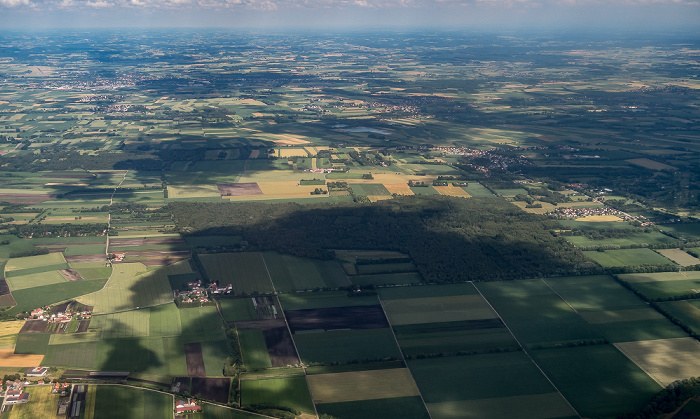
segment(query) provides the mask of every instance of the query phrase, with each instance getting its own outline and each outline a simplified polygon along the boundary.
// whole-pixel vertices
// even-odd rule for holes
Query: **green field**
[[[264,252],[263,257],[271,278],[276,290],[282,292],[287,292],[301,290],[308,290],[318,288],[336,288],[350,285],[349,280],[340,266],[337,261],[322,261],[280,254],[276,252]]]
[[[258,252],[253,253],[236,253],[202,254],[198,256],[200,259],[208,276],[211,281],[218,281],[219,285],[232,284],[235,294],[248,293],[269,293],[273,292],[273,287],[262,254]]]
[[[579,247],[594,246],[602,246],[615,245],[624,247],[629,246],[638,246],[642,244],[664,244],[677,242],[677,239],[672,238],[656,231],[652,231],[648,233],[641,232],[622,237],[613,237],[600,240],[594,240],[582,235],[578,236],[564,236],[566,240]]]
[[[420,397],[399,397],[397,398],[385,398],[369,400],[318,404],[317,407],[319,414],[325,414],[336,418],[343,419],[365,418],[370,419],[382,419],[392,417],[411,419],[426,419],[430,418]]]
[[[322,363],[326,364],[338,362],[339,363],[371,361],[390,358],[395,359],[400,358],[400,353],[390,329],[385,328],[377,329],[355,330],[345,330],[311,333],[297,333],[292,335],[303,363]]]
[[[225,339],[223,327],[221,320],[215,307],[211,306],[202,306],[204,307],[184,308],[179,310],[182,332],[184,343],[220,340]]]
[[[469,182],[468,186],[462,187],[467,193],[473,197],[480,198],[492,198],[496,196],[489,191],[489,190],[482,185],[476,182]]]
[[[328,292],[305,293],[285,294],[280,294],[279,299],[283,309],[288,310],[315,309],[322,308],[368,305],[375,305],[380,303],[378,299],[375,295],[363,296],[349,296],[347,292],[339,291],[332,291]]]
[[[68,282],[66,278],[61,275],[59,271],[52,270],[40,273],[30,274],[18,276],[12,276],[5,278],[11,291],[31,288]]]
[[[610,417],[627,412],[633,412],[645,405],[660,388],[651,378],[612,345],[596,345],[580,347],[550,349],[531,351],[534,359],[579,413],[585,417]]]
[[[422,276],[417,272],[407,272],[405,273],[394,273],[370,275],[354,275],[349,278],[352,284],[362,286],[375,285],[379,286],[386,285],[395,285],[418,284],[423,282]]]
[[[8,312],[13,314],[37,308],[43,306],[56,303],[74,298],[100,290],[107,283],[105,278],[100,280],[93,280],[65,282],[27,289],[17,290],[12,293],[17,305]]]
[[[92,407],[92,412],[85,411],[86,418],[100,418],[112,419],[130,417],[134,418],[169,419],[173,417],[173,397],[169,395],[147,390],[136,389],[130,387],[110,385],[91,385],[88,389],[88,401],[91,397],[90,393],[95,392],[94,403],[87,402],[87,408]]]
[[[352,184],[351,182],[350,186],[356,195],[375,196],[387,196],[391,195],[383,184]]]
[[[64,258],[62,253],[48,253],[50,254],[17,258],[13,258],[8,261],[5,266],[5,276],[8,277],[33,274],[55,270],[66,269],[69,267]]]
[[[207,403],[203,403],[203,417],[210,419],[257,419],[261,417],[255,414],[246,412],[239,410],[235,410],[220,406]]]
[[[647,248],[634,248],[632,249],[627,249],[607,250],[602,252],[598,251],[584,251],[583,253],[588,257],[604,267],[616,267],[642,265],[646,264],[651,265],[659,265],[674,264],[670,260]]]
[[[518,339],[525,344],[537,344],[597,339],[604,337],[590,325],[551,289],[541,280],[524,280],[519,281],[481,283],[476,286],[484,295]]]
[[[502,353],[412,360],[408,361],[408,365],[424,398],[433,418],[479,417],[478,410],[470,414],[463,408],[470,405],[475,406],[480,402],[500,400],[502,404],[519,397],[519,404],[528,417],[548,417],[551,411],[558,412],[554,417],[574,416],[574,412],[568,407],[552,386],[526,355],[521,352]],[[543,396],[547,395],[547,404],[527,403],[531,398],[526,396]],[[494,417],[509,417],[502,414]]]
[[[272,366],[266,343],[263,335],[263,331],[259,329],[245,329],[238,331],[239,341],[244,364],[247,369],[260,369],[269,368]]]
[[[384,274],[406,272],[416,272],[416,267],[411,261],[406,263],[394,263],[372,264],[368,264],[356,265],[356,267],[358,274],[363,275]]]
[[[631,274],[618,275],[621,280],[628,282],[629,286],[647,298],[653,300],[661,300],[681,298],[681,297],[694,298],[700,291],[700,272],[671,272],[667,273]]]
[[[236,321],[253,320],[257,320],[257,314],[251,298],[223,298],[218,300],[219,306],[220,304],[222,314],[227,322]]]
[[[307,387],[306,378],[302,375],[252,380],[250,379],[242,379],[240,388],[242,405],[263,405],[280,406],[298,410],[304,413],[314,414],[314,410],[313,403]]]
[[[172,302],[173,298],[172,290],[169,284],[168,275],[191,272],[188,261],[182,261],[177,263],[154,270],[149,270],[142,263],[119,263],[114,265],[114,273],[106,284],[103,289],[95,293],[89,294],[77,299],[84,304],[94,306],[94,313],[106,313],[143,307],[148,307]]]
[[[15,348],[15,354],[46,354],[48,345],[49,344],[50,334],[46,333],[20,333],[17,337]]]

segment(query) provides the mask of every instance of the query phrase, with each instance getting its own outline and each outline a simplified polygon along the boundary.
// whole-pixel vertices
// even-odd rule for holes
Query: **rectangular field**
[[[414,396],[412,397],[387,398],[367,400],[322,404],[318,404],[317,407],[319,414],[326,414],[338,418],[345,419],[343,418],[383,419],[393,417],[398,417],[404,419],[429,419],[430,417],[420,397]]]
[[[313,403],[308,388],[305,377],[302,375],[261,379],[241,379],[241,401],[243,405],[263,405],[282,406],[288,408],[295,409],[307,414],[313,414],[314,410]]]
[[[459,295],[451,297],[431,297],[387,300],[382,303],[392,326],[411,324],[443,322],[497,318],[497,314],[491,309],[486,301],[479,295]]]
[[[308,363],[313,362],[328,364],[336,362],[342,363],[346,362],[391,359],[400,359],[400,353],[390,329],[382,329],[348,330],[312,333],[295,334],[293,338],[299,351],[302,362]]]
[[[420,394],[411,374],[407,368],[400,368],[396,369],[389,369],[312,375],[308,376],[309,387],[315,403],[333,403],[374,399],[417,396]]]
[[[262,254],[258,252],[251,253],[235,253],[203,254],[198,256],[202,263],[207,274],[212,281],[218,281],[220,285],[231,283],[236,294],[245,293],[269,293],[273,292],[273,287]]]
[[[351,306],[285,311],[286,318],[292,333],[311,330],[327,330],[368,329],[389,327],[389,324],[380,305],[363,305],[361,306]]]
[[[675,381],[700,375],[700,361],[697,355],[700,351],[700,342],[690,337],[672,339],[662,339],[645,341],[616,343],[616,347],[660,385],[665,387]]]
[[[634,248],[632,249],[627,249],[607,250],[603,252],[595,251],[584,251],[583,253],[588,257],[604,267],[614,267],[631,266],[647,264],[656,265],[660,265],[673,264],[670,260],[647,248]]]

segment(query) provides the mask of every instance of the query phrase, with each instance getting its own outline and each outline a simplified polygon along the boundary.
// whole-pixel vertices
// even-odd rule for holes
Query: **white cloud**
[[[10,7],[25,6],[29,6],[31,3],[27,0],[0,0],[0,6]]]

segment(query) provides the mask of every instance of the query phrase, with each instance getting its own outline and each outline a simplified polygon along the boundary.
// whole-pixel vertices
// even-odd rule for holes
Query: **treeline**
[[[39,237],[64,237],[87,236],[98,236],[103,234],[107,228],[107,224],[73,224],[66,223],[62,224],[35,224],[10,226],[7,233],[16,235],[23,238],[30,237],[38,238]]]
[[[442,283],[525,278],[543,276],[580,274],[600,271],[599,267],[584,257],[583,253],[563,239],[550,234],[550,230],[560,228],[557,222],[544,216],[526,213],[503,200],[473,198],[468,200],[451,197],[429,197],[411,196],[369,204],[354,203],[318,204],[303,205],[290,203],[272,205],[258,202],[212,204],[179,202],[168,204],[179,231],[186,235],[241,235],[249,244],[248,250],[274,250],[293,255],[323,259],[334,258],[333,249],[369,249],[398,251],[409,255],[419,271],[428,282]]]
[[[683,405],[687,400],[695,396],[700,395],[700,377],[694,377],[686,379],[675,381],[655,395],[648,404],[637,412],[619,416],[620,419],[649,419],[661,417],[661,415],[673,412]],[[692,417],[690,416],[676,416],[679,417]]]

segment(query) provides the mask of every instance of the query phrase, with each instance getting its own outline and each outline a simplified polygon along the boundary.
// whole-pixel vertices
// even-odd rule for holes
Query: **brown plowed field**
[[[293,334],[298,331],[323,329],[324,330],[351,329],[368,329],[389,327],[389,324],[380,305],[365,306],[337,307],[330,308],[295,310],[285,311],[286,317]]]
[[[85,279],[76,271],[72,269],[64,269],[59,271],[63,277],[64,276],[68,281],[77,281]]]
[[[0,278],[0,295],[10,294],[10,290],[5,278]]]
[[[192,388],[191,393],[193,395],[201,395],[203,398],[221,403],[227,404],[231,382],[231,378],[214,378],[192,377],[191,384]]]
[[[186,356],[187,372],[188,376],[195,377],[206,377],[205,365],[204,362],[201,345],[198,341],[194,343],[188,343],[184,345],[185,352]]]
[[[22,328],[19,333],[46,333],[48,330],[49,323],[42,320],[27,320]]]
[[[217,188],[222,196],[236,196],[255,195],[259,195],[264,194],[260,188],[257,183],[227,183],[225,184],[217,184]]]
[[[76,333],[83,333],[88,331],[90,320],[88,319],[89,320],[84,320],[80,321]]]
[[[283,326],[271,329],[263,330],[263,334],[271,361],[272,367],[284,367],[288,365],[295,365],[300,363],[292,340],[287,328]]]

